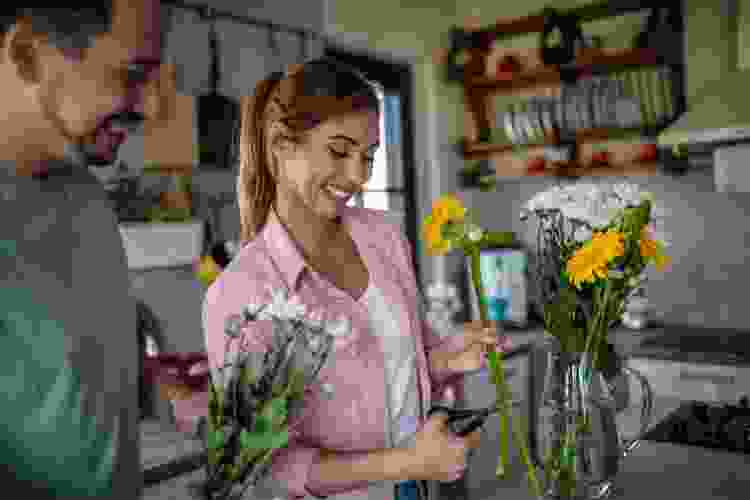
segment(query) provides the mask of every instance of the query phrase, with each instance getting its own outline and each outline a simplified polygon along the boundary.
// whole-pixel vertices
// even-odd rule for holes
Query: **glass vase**
[[[639,373],[625,366],[620,358],[613,373],[604,374],[601,370],[592,369],[591,353],[564,352],[556,338],[548,335],[543,343],[536,347],[532,361],[533,379],[531,391],[531,416],[529,428],[530,452],[544,479],[544,499],[571,499],[602,500],[611,496],[622,459],[639,444],[640,437],[629,441],[623,440],[617,424],[617,415],[631,404],[627,377],[634,377],[641,387],[642,393],[639,437],[645,432],[651,420],[653,398],[649,382]]]

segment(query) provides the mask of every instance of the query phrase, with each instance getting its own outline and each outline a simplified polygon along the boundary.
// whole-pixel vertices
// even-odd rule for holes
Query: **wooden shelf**
[[[612,17],[639,12],[648,8],[653,8],[652,2],[631,0],[627,2],[616,2],[606,1],[565,10],[557,10],[561,14],[570,14],[576,16],[580,22],[590,22],[608,17]],[[465,31],[491,35],[497,40],[530,33],[540,33],[544,31],[545,16],[540,14],[511,19],[502,19],[485,29],[477,30],[467,26]]]
[[[565,169],[553,168],[542,174],[553,176],[612,176],[653,175],[659,171],[660,163],[638,161],[644,151],[638,143],[652,142],[654,135],[685,111],[683,84],[674,77],[684,78],[684,63],[662,52],[661,47],[623,49],[607,48],[580,48],[573,63],[563,65],[545,65],[539,50],[500,50],[493,42],[523,34],[544,32],[548,11],[544,10],[533,15],[511,19],[501,19],[481,29],[475,18],[462,29],[451,30],[451,48],[436,58],[446,64],[448,78],[463,84],[467,115],[467,131],[458,148],[464,159],[495,163],[492,169],[498,178],[521,178],[527,176],[527,159],[542,153],[542,148],[574,143],[573,159]],[[494,143],[490,142],[493,132],[502,130],[502,123],[497,123],[499,110],[493,101],[497,95],[507,94],[522,98],[541,96],[554,97],[562,84],[595,75],[605,75],[648,66],[670,66],[665,77],[652,70],[628,82],[634,86],[634,97],[644,100],[641,105],[644,120],[651,122],[659,115],[661,122],[635,128],[592,128],[566,132],[563,138],[558,129],[543,131],[537,129],[533,143],[513,144],[499,132]],[[649,2],[634,0],[629,2],[598,2],[556,13],[571,16],[581,23],[654,8]],[[508,74],[497,73],[496,69],[512,54],[521,68],[516,72]],[[597,165],[592,163],[604,149],[610,165]],[[667,98],[672,99],[671,108],[660,101]],[[669,12],[678,15],[681,23],[682,10]],[[527,155],[513,154],[526,149]],[[678,29],[674,36],[682,36]],[[603,148],[600,142],[608,142]],[[659,88],[663,84],[671,87]]]
[[[630,162],[609,166],[588,166],[580,165],[571,161],[568,167],[554,167],[548,168],[541,172],[533,174],[528,174],[525,170],[503,164],[495,164],[495,176],[497,180],[508,179],[514,179],[530,177],[587,177],[591,176],[602,177],[623,177],[650,176],[659,174],[661,166],[658,162]],[[468,188],[479,186],[465,186]]]
[[[562,70],[574,72],[579,76],[588,72],[600,71],[601,67],[623,66],[621,67],[658,65],[662,62],[654,49],[601,50],[597,49],[583,49],[577,58],[575,64],[568,67],[563,67]],[[477,90],[483,93],[493,90],[511,91],[541,85],[552,85],[561,83],[561,70],[555,66],[540,66],[540,67],[523,71],[507,79],[495,77],[472,77],[467,80],[467,87],[471,90]]]
[[[518,148],[524,149],[531,148],[549,146],[557,146],[561,144],[558,133],[553,133],[546,136],[543,142],[516,145],[508,143],[482,143],[463,140],[461,144],[463,155],[465,159],[476,159],[485,158],[491,154],[506,153]],[[575,137],[576,144],[612,139],[618,139],[626,137],[637,137],[642,135],[640,128],[622,129],[615,129],[598,128],[594,129],[585,129],[577,131]]]

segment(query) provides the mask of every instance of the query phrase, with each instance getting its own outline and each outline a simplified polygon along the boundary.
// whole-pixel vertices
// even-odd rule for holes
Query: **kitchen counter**
[[[202,443],[189,434],[176,430],[173,425],[168,424],[158,419],[149,419],[141,422],[141,460],[144,477],[144,487],[148,488],[153,485],[196,470],[201,467],[203,454]]]
[[[654,500],[664,498],[676,498],[682,500],[730,499],[737,500],[748,498],[750,487],[750,456],[666,443],[644,442],[622,462],[622,469],[615,481],[615,497],[624,500]],[[480,453],[470,458],[468,474],[481,475],[482,481],[471,481],[470,500],[532,500],[523,464],[517,454],[511,453],[511,461],[507,480],[494,479],[494,471],[497,461],[497,446],[479,449]]]
[[[735,499],[747,498],[750,490],[750,456],[701,448],[654,442],[643,442],[624,463],[618,482],[623,491],[621,498],[650,500],[664,496],[699,500],[719,498]],[[143,460],[146,485],[142,499],[188,499],[187,485],[204,477],[204,470],[197,470],[200,466],[201,443],[166,425],[151,421],[143,424]],[[468,480],[470,500],[498,499],[507,500],[531,499],[523,467],[516,453],[512,452],[508,479],[501,481],[494,478],[498,449],[497,437],[485,432],[482,445],[469,460]],[[643,342],[662,337],[667,330],[662,326],[641,330],[631,330],[621,327],[612,330],[609,337],[619,353],[629,356],[642,351]],[[512,340],[513,348],[504,357],[510,359],[529,354],[533,344],[544,338],[544,330],[537,324],[525,329],[507,329],[505,333]],[[680,406],[680,398],[658,397],[654,401],[654,414],[650,428]],[[625,418],[623,430],[631,437],[638,431],[638,409],[633,409]],[[675,347],[666,351],[673,354],[680,350]]]
[[[748,498],[750,485],[750,455],[746,455],[676,444],[642,441],[629,457],[622,462],[622,469],[616,480],[616,498],[646,500],[661,498],[677,498],[689,500]],[[515,444],[511,445],[511,461],[507,480],[497,480],[494,475],[498,457],[498,436],[486,431],[480,448],[470,457],[467,475],[470,500],[496,499],[501,500],[528,500],[532,498],[525,474],[525,469],[515,449]],[[621,327],[611,330],[609,336],[617,351],[628,357],[646,355],[668,359],[682,358],[687,354],[680,351],[680,343],[664,347],[661,352],[644,347],[644,345],[677,335],[701,336],[710,333],[709,329],[656,326],[645,330],[631,330]],[[515,346],[504,358],[511,359],[528,354],[533,343],[544,338],[544,330],[537,325],[525,330],[505,330]],[[653,415],[649,430],[684,403],[680,397],[656,396]],[[639,408],[631,408],[617,417],[626,439],[636,437],[640,423]],[[490,428],[498,426],[487,422]]]

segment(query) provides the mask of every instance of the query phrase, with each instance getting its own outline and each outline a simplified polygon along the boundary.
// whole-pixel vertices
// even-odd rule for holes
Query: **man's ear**
[[[29,84],[38,84],[42,78],[41,69],[41,51],[43,43],[42,37],[33,32],[30,20],[22,18],[15,23],[5,35],[2,50],[2,58],[4,63],[14,66],[20,79]]]

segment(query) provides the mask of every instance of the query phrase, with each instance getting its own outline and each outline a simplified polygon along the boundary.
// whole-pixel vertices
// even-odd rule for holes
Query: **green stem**
[[[510,409],[512,402],[509,391],[505,382],[504,371],[502,365],[502,357],[493,349],[487,349],[487,355],[491,378],[497,389],[497,403],[500,409],[499,415],[500,425],[500,443],[499,458],[496,473],[496,477],[503,477],[508,461],[508,453],[510,446],[509,430],[513,433],[523,461],[527,468],[528,479],[537,498],[542,497],[542,490],[536,475],[536,469],[531,460],[523,431],[516,425],[510,425],[516,421],[510,417]],[[472,279],[475,289],[480,312],[480,318],[484,325],[489,325],[487,307],[481,282],[481,274],[480,252],[478,247],[474,246],[468,250],[471,256],[472,274]]]

